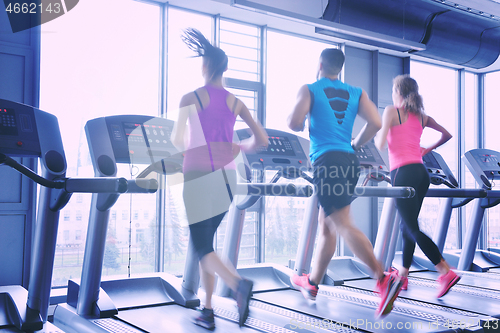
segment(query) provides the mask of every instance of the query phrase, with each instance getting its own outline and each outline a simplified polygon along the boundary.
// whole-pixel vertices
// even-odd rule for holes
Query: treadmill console
[[[251,153],[244,154],[251,169],[282,170],[285,168],[296,168],[306,172],[312,170],[308,155],[308,149],[309,141],[290,133],[272,129],[265,129],[268,135],[268,147],[258,149],[256,153],[250,154]],[[237,138],[241,141],[250,137],[251,133],[249,129],[243,129],[235,131]]]
[[[140,115],[120,115],[94,119],[88,121],[85,127],[91,151],[91,155],[96,158],[102,155],[114,156],[116,163],[126,163],[151,164],[166,159],[181,165],[183,157],[174,146],[170,139],[172,131],[174,125],[174,121],[168,119],[156,117]]]
[[[491,180],[500,179],[500,153],[492,150],[486,149],[474,149],[465,153],[462,157],[469,170],[476,180],[478,184],[488,189],[492,188]]]
[[[39,157],[42,167],[56,175],[63,175],[66,171],[66,161],[58,121],[55,116],[31,106],[11,101],[0,99],[0,152],[11,157]]]
[[[449,187],[454,188],[459,187],[458,183],[453,174],[449,168],[440,154],[434,151],[432,151],[422,157],[423,163],[429,174],[430,180],[432,184],[437,185],[445,184]]]
[[[40,156],[41,152],[39,140],[36,125],[34,108],[26,105],[0,99],[0,152],[12,156]]]
[[[360,149],[355,152],[358,159],[361,167],[375,170],[379,171],[388,172],[386,165],[383,159],[380,154],[379,150],[376,148],[374,143],[371,141],[363,145]]]

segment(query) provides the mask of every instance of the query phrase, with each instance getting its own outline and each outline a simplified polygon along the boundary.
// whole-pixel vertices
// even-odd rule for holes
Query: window
[[[144,229],[137,229],[136,232],[136,243],[140,243],[145,240],[145,234]]]
[[[291,112],[295,104],[297,93],[302,85],[315,82],[318,67],[319,57],[323,49],[328,48],[337,47],[335,45],[324,43],[282,33],[272,31],[268,31],[267,38],[267,91],[269,92],[266,96],[266,127],[291,132],[287,126],[286,119]],[[304,132],[296,132],[295,134],[308,139],[309,135],[308,130],[306,125]],[[307,52],[298,52],[298,50],[307,50]],[[289,74],[293,69],[293,75]]]
[[[79,193],[77,194],[76,195],[76,203],[83,203],[83,194]]]
[[[475,82],[474,84],[475,75],[471,73],[465,73],[465,135],[464,137],[465,149],[464,153],[472,149],[477,148],[477,142],[476,138],[477,134],[477,123],[475,115]],[[462,162],[462,167],[465,177],[465,184],[459,184],[464,188],[477,188],[477,183],[463,161]],[[463,225],[467,228],[467,224],[471,217],[472,207],[472,203],[463,206],[462,211],[463,216],[462,221]],[[465,236],[464,232],[461,236]]]
[[[77,210],[76,213],[76,221],[82,221],[82,212],[79,210]]]
[[[436,150],[443,158],[455,176],[456,178],[458,161],[456,154],[457,136],[456,121],[457,123],[456,92],[456,74],[455,70],[419,62],[415,61],[411,61],[410,68],[411,75],[417,82],[419,86],[419,92],[423,98],[425,113],[433,118],[453,135],[452,139]],[[442,198],[425,198],[419,217],[419,223],[421,230],[432,238],[437,221],[440,204],[446,199]],[[446,248],[457,248],[456,237],[457,229],[456,210],[453,210],[446,242]],[[440,136],[438,132],[429,128],[425,128],[421,140],[421,146],[426,147],[438,140]]]
[[[266,128],[274,129],[291,132],[286,123],[286,118],[291,112],[295,104],[297,93],[302,85],[315,82],[319,57],[322,50],[336,46],[307,39],[272,31],[268,31],[267,38],[267,75]],[[265,256],[265,261],[288,266],[288,259],[295,259],[298,246],[298,242],[307,201],[302,198],[266,197],[265,210],[266,219]],[[281,178],[280,182],[292,182],[298,185],[307,185],[306,181],[301,179],[290,181]],[[293,134],[309,139],[307,124],[303,132],[294,132]],[[265,176],[268,181],[274,176],[275,172],[269,170]],[[307,50],[307,52],[301,52],[297,50]],[[293,68],[293,75],[289,74]]]
[[[97,0],[89,0],[78,5],[77,10],[71,12],[72,19],[57,19],[41,25],[41,75],[40,108],[58,117],[68,165],[67,177],[93,177],[94,173],[90,161],[84,127],[89,119],[116,114],[158,114],[159,74],[160,11],[158,6],[134,1],[108,0],[104,2]],[[81,265],[76,265],[66,260],[59,260],[62,253],[58,250],[55,261],[63,265],[54,269],[53,286],[66,286],[69,277],[78,278],[81,274]],[[83,207],[90,207],[91,194],[77,194],[65,208],[72,214]],[[66,243],[70,234],[74,234],[77,229],[86,228],[86,224],[81,223],[69,225],[67,230],[60,230],[60,235],[64,239],[58,239],[58,244]],[[128,224],[119,224],[116,234],[118,244],[128,247]],[[130,202],[129,195],[121,195],[114,206],[116,210],[129,209]],[[127,272],[126,261],[116,270],[103,270],[103,274],[118,274]],[[130,178],[130,170],[127,165],[125,169],[119,167],[118,177]],[[91,16],[93,24],[80,24],[77,22],[87,22]],[[149,204],[156,205],[153,194]],[[122,18],[134,18],[129,21]],[[66,228],[60,223],[60,229]]]
[[[258,120],[259,108],[259,94],[262,90],[262,85],[260,82],[260,53],[261,49],[260,44],[260,29],[256,26],[249,25],[221,19],[220,24],[220,46],[226,53],[228,57],[228,70],[225,74],[225,83],[227,90],[232,93],[246,105],[254,119]],[[260,223],[260,217],[255,208],[246,210],[238,259],[238,265],[243,265],[257,263],[259,260],[258,223]],[[224,243],[225,231],[227,223],[227,214],[217,232],[216,245],[221,249]],[[239,116],[234,129],[248,128],[247,126]]]
[[[181,38],[183,31],[188,28],[194,28],[199,30],[208,40],[212,40],[212,33],[213,18],[207,15],[202,15],[169,7],[168,12],[168,31],[167,44],[168,52],[167,103],[167,118],[177,120],[179,102],[183,95],[204,85],[204,81],[201,72],[202,62],[200,57],[194,57],[195,53],[185,45]]]
[[[213,20],[211,16],[181,10],[169,7],[168,12],[169,17],[168,28],[168,52],[167,105],[167,118],[177,120],[179,102],[183,95],[205,84],[201,72],[202,62],[200,57],[192,57],[196,54],[187,47],[181,39],[183,30],[191,27],[199,30],[208,40],[212,40],[212,32]],[[164,271],[170,273],[178,275],[183,274],[189,236],[189,231],[184,206],[182,192],[183,186],[181,182],[175,180],[166,182],[170,184],[177,184],[166,188],[165,201],[165,226]],[[175,179],[176,175],[166,177]]]
[[[498,152],[500,151],[500,140],[498,140],[498,130],[497,126],[500,121],[498,106],[500,102],[500,97],[498,93],[498,88],[500,85],[500,72],[496,72],[485,75],[484,90],[484,141],[485,148],[494,150]],[[500,248],[500,206],[498,205],[488,209],[485,212],[486,221],[487,247]],[[499,189],[494,187],[493,189]]]
[[[71,211],[69,210],[64,210],[63,213],[64,218],[62,219],[65,221],[70,221]]]
[[[259,81],[260,53],[260,47],[259,28],[255,26],[247,25],[226,20],[221,20],[220,25],[220,48],[224,50],[228,57],[228,70],[225,74],[225,77],[251,81]]]
[[[76,241],[82,240],[82,230],[76,230],[75,233],[75,240],[78,240]]]
[[[133,220],[139,220],[139,212],[138,210],[134,210],[133,216]]]

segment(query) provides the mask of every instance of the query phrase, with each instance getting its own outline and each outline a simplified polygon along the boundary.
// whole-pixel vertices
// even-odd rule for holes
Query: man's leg
[[[380,295],[381,301],[376,311],[376,317],[386,316],[393,309],[393,303],[397,297],[401,289],[403,283],[401,279],[397,274],[385,275],[382,265],[376,258],[373,251],[373,246],[365,234],[354,225],[350,212],[350,205],[349,205],[335,211],[326,218],[326,224],[333,224],[336,228],[337,232],[343,237],[348,246],[354,254],[364,262],[372,271],[377,281],[376,289]]]
[[[330,222],[326,222],[326,217],[323,209],[320,209],[318,220],[319,224],[319,230],[318,241],[315,256],[315,263],[313,267],[309,278],[312,283],[317,285],[321,282],[329,264],[335,252],[337,236],[334,225]]]
[[[349,205],[335,211],[325,219],[325,224],[329,226],[329,228],[336,228],[337,232],[344,238],[344,240],[352,252],[359,258],[372,270],[375,278],[380,279],[384,277],[384,272],[382,266],[375,257],[372,244],[363,232],[354,225],[352,217],[350,213],[350,205]]]

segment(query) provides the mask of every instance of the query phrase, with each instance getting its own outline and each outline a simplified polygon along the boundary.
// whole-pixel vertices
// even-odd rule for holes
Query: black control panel
[[[309,141],[290,133],[272,129],[265,129],[268,135],[268,147],[258,149],[256,153],[252,154],[249,153],[245,154],[248,164],[251,169],[282,170],[288,168],[296,168],[306,172],[312,170],[307,154]],[[237,137],[240,141],[247,139],[252,135],[249,129],[242,129],[235,132]]]
[[[41,152],[40,144],[36,126],[36,122],[33,107],[22,104],[0,99],[0,152],[4,153],[10,156],[40,156]]]
[[[378,170],[388,172],[386,165],[378,150],[372,141],[365,144],[359,149],[355,152],[360,164],[363,168],[370,169]]]
[[[435,185],[439,185],[444,184],[450,187],[458,187],[459,185],[457,181],[449,168],[440,154],[434,151],[431,151],[422,157],[423,163],[429,174],[430,179],[431,183]]]
[[[14,109],[8,108],[1,108],[0,111],[0,135],[18,136],[18,127]]]
[[[488,188],[492,188],[491,180],[500,179],[500,154],[499,152],[487,149],[474,149],[465,153],[463,157],[465,163],[469,169],[471,173],[479,184]]]
[[[111,116],[105,118],[114,155],[117,163],[129,163],[150,164],[166,158],[177,160],[182,165],[182,156],[173,145],[170,139],[174,123],[172,120],[155,117],[136,115],[124,115],[122,116]]]

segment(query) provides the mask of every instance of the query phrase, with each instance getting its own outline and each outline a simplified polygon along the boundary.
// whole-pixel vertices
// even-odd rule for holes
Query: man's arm
[[[303,131],[305,125],[305,121],[306,117],[310,110],[311,99],[310,92],[307,85],[303,85],[299,90],[296,103],[292,113],[288,116],[287,121],[288,126],[291,130],[296,131]]]
[[[378,131],[382,127],[381,119],[376,106],[369,98],[366,92],[363,90],[359,101],[358,114],[361,117],[367,122],[357,136],[353,141],[353,148],[358,149],[364,144],[373,138]]]

